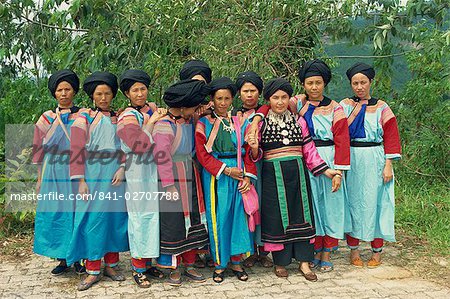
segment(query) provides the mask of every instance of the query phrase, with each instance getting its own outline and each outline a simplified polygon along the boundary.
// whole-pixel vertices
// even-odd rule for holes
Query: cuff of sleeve
[[[163,182],[161,183],[163,184],[161,184],[163,188],[166,188],[171,186],[174,185],[174,181],[173,180],[171,181],[167,180]]]
[[[327,170],[328,169],[329,169],[328,165],[326,163],[322,163],[324,164],[321,164],[316,167],[312,170],[313,175],[316,176],[320,175],[321,174]]]
[[[124,162],[125,163],[121,163],[119,166],[119,168],[122,167],[126,168],[124,167],[126,167],[126,163]]]
[[[226,165],[224,162],[221,167],[217,173],[216,175],[216,179],[219,179],[221,175],[226,167]]]
[[[247,177],[248,177],[252,179],[257,180],[257,176],[254,174],[247,172],[245,172],[244,176]]]
[[[250,158],[252,162],[259,162],[257,161],[261,160],[263,153],[262,149],[260,147],[258,150],[258,156],[255,158],[254,159],[251,153],[251,150],[249,153]]]
[[[74,176],[70,176],[70,180],[77,180],[82,178],[86,178],[85,177],[84,175],[72,175]]]
[[[339,170],[350,170],[350,165],[340,165],[334,164],[334,169]]]
[[[147,132],[144,128],[143,132],[149,137],[150,143],[150,144],[154,144],[154,141],[152,137],[150,132]]]
[[[385,159],[398,160],[402,159],[401,158],[401,154],[386,154],[385,157]]]

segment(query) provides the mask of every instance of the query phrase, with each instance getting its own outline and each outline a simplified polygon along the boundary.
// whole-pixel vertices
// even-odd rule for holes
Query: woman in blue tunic
[[[116,281],[122,281],[126,278],[115,270],[119,261],[119,252],[129,251],[127,232],[127,216],[122,182],[124,177],[124,165],[120,165],[123,154],[120,150],[120,142],[116,134],[117,115],[111,109],[110,105],[118,90],[117,77],[109,72],[95,72],[85,79],[83,86],[84,90],[94,102],[95,108],[82,110],[72,126],[70,175],[72,180],[78,180],[78,194],[85,198],[76,201],[73,235],[69,247],[68,262],[86,257],[86,271],[89,275],[78,286],[79,291],[87,290],[95,283],[100,280],[100,273],[101,259],[104,258],[105,266],[104,275]]]
[[[245,213],[241,193],[247,192],[250,188],[250,178],[256,179],[256,166],[245,153],[244,148],[249,146],[242,140],[241,145],[242,149],[245,172],[237,168],[237,139],[235,125],[231,120],[228,111],[237,90],[236,85],[228,78],[224,77],[212,81],[210,85],[211,89],[211,96],[214,103],[214,112],[210,115],[201,118],[196,126],[195,141],[197,156],[203,167],[202,179],[204,191],[207,221],[210,240],[211,253],[216,266],[213,277],[214,282],[221,283],[224,279],[224,274],[227,264],[231,261],[233,272],[239,280],[246,281],[249,277],[240,264],[241,254],[249,252],[253,254],[253,244],[248,225],[247,217]],[[244,132],[248,125],[247,120],[241,119],[241,132]]]
[[[386,102],[372,97],[370,90],[372,82],[375,76],[375,70],[369,65],[362,63],[357,63],[347,70],[347,75],[355,96],[344,100],[340,102],[348,118],[351,150],[351,168],[346,175],[349,204],[349,208],[352,224],[352,230],[347,236],[347,243],[351,250],[350,263],[360,268],[364,265],[358,249],[360,240],[371,242],[373,255],[366,265],[371,268],[378,267],[381,263],[381,253],[384,241],[395,242],[394,220],[395,210],[394,188],[392,160],[401,159],[401,148],[397,122],[394,114]]]
[[[65,69],[52,74],[48,82],[48,88],[58,104],[57,109],[47,111],[42,114],[35,126],[33,144],[33,163],[38,165],[38,180],[36,190],[43,197],[55,192],[64,195],[66,200],[58,201],[39,201],[36,211],[34,241],[34,252],[40,255],[58,259],[61,263],[51,271],[52,275],[59,275],[65,272],[68,268],[66,261],[68,246],[72,235],[74,211],[74,201],[67,200],[73,192],[69,174],[70,128],[76,118],[80,108],[73,105],[73,99],[79,88],[79,78],[73,71]],[[85,271],[79,262],[74,262],[75,271],[80,273]]]
[[[133,279],[139,287],[148,288],[151,284],[147,276],[153,276],[162,277],[162,273],[152,266],[152,259],[160,256],[160,239],[158,183],[157,167],[153,155],[154,142],[151,134],[155,123],[161,116],[158,110],[152,111],[150,106],[147,102],[148,89],[150,78],[143,70],[127,70],[122,74],[120,82],[120,89],[130,101],[130,106],[119,116],[117,132],[121,142],[121,147],[126,155],[126,165],[125,169],[126,187],[125,195],[128,215],[128,234],[131,258]]]

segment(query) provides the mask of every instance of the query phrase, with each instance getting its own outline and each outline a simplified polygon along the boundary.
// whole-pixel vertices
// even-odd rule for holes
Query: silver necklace
[[[231,133],[235,131],[235,130],[231,121],[230,119],[229,124],[230,125],[226,125],[224,121],[223,122],[223,117],[222,117],[218,115],[214,112],[215,116],[219,119],[223,126],[223,130],[228,132]]]

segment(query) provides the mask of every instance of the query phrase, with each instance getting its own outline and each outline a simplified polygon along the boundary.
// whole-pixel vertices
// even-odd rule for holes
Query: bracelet
[[[335,176],[338,176],[342,178],[342,174],[336,173],[338,174],[333,175]]]

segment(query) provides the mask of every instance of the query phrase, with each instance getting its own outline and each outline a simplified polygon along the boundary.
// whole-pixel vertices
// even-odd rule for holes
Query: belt
[[[120,158],[121,156],[120,152],[87,152],[87,158],[90,159],[107,159],[116,158]]]
[[[225,159],[228,158],[235,158],[235,159],[237,158],[237,154],[229,154],[227,155],[218,155],[217,158]]]
[[[321,147],[330,146],[334,145],[334,141],[332,140],[322,140],[318,139],[320,140],[313,140],[315,144],[316,147]]]
[[[363,142],[355,141],[351,141],[350,144],[353,147],[374,147],[382,145],[382,143],[374,142]]]

